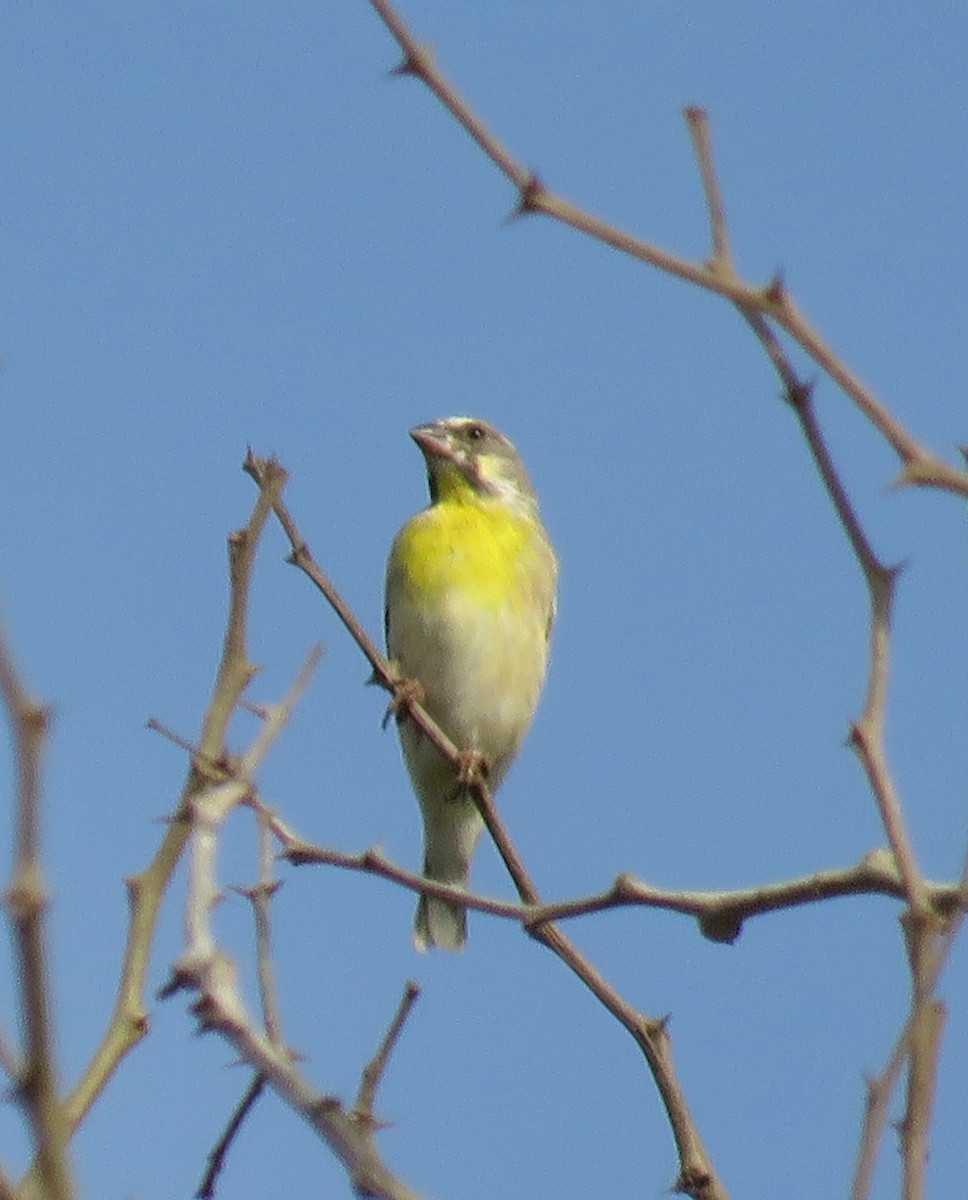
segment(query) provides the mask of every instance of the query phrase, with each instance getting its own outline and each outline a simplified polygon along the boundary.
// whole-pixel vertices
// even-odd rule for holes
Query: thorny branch
[[[270,901],[280,885],[274,878],[274,843],[264,807],[258,803],[253,803],[259,827],[259,879],[256,885],[240,890],[250,902],[254,917],[257,968],[263,1025],[270,1040],[283,1048],[281,1019],[272,960],[271,930],[269,912]],[[223,1168],[232,1144],[265,1087],[265,1079],[257,1074],[249,1083],[220,1137],[209,1154],[205,1173],[196,1193],[197,1200],[209,1200],[214,1195],[218,1177]]]
[[[385,1074],[390,1058],[416,1002],[420,994],[420,985],[411,979],[406,985],[396,1012],[374,1056],[363,1070],[353,1114],[355,1118],[374,1127],[380,1125],[374,1114],[376,1095]]]
[[[920,444],[811,326],[780,278],[758,285],[746,283],[728,265],[725,242],[714,238],[717,257],[710,263],[696,263],[642,239],[590,213],[549,189],[505,147],[437,66],[429,50],[419,43],[389,0],[370,0],[371,5],[402,48],[403,58],[395,73],[417,77],[425,84],[518,191],[518,213],[542,213],[666,273],[732,300],[741,309],[757,312],[775,321],[855,403],[893,448],[902,465],[901,482],[944,489],[968,497],[968,473],[944,462]]]
[[[382,1162],[372,1123],[344,1110],[338,1098],[318,1092],[303,1075],[282,1040],[271,982],[262,971],[262,996],[267,1032],[262,1031],[248,1011],[237,984],[237,966],[219,946],[209,917],[220,895],[216,869],[216,848],[221,827],[233,809],[247,802],[260,813],[254,782],[256,770],[286,724],[322,653],[318,646],[311,653],[283,702],[258,709],[263,724],[246,753],[230,757],[221,742],[217,757],[195,753],[190,777],[199,776],[199,786],[192,788],[184,817],[190,833],[189,877],[185,906],[186,944],[160,994],[164,998],[186,988],[198,993],[193,1009],[202,1030],[217,1030],[278,1096],[312,1126],[345,1166],[358,1194],[394,1200],[420,1200],[417,1194],[394,1176]],[[254,673],[246,647],[248,597],[256,548],[267,517],[278,500],[286,475],[276,463],[263,463],[263,482],[250,523],[230,538],[231,601],[228,624],[215,694],[204,728],[211,729],[215,714],[226,719],[239,703],[242,691]],[[235,1129],[230,1127],[213,1153],[203,1187],[211,1186]],[[265,854],[259,884],[268,885]],[[235,1113],[240,1122],[245,1103]]]
[[[16,1069],[16,1091],[24,1107],[37,1149],[37,1177],[49,1200],[70,1200],[74,1191],[67,1150],[69,1133],[56,1070],[52,1004],[46,940],[46,916],[48,895],[41,862],[41,802],[40,781],[41,759],[49,724],[49,712],[32,699],[19,676],[5,639],[0,633],[0,692],[12,729],[18,777],[16,793],[13,873],[3,900],[12,922],[18,970],[21,1022],[27,1040],[21,1062],[9,1051],[4,1055],[8,1069]]]
[[[870,643],[867,693],[861,717],[851,725],[850,741],[862,761],[897,867],[909,908],[903,919],[912,979],[912,1010],[900,1043],[909,1059],[909,1082],[906,1114],[901,1126],[905,1197],[911,1200],[923,1196],[923,1177],[944,1011],[933,995],[943,963],[939,938],[945,924],[940,914],[932,908],[929,887],[920,872],[887,756],[884,736],[889,680],[891,616],[899,568],[883,565],[863,530],[818,423],[812,401],[812,389],[799,380],[778,339],[762,315],[740,307],[783,382],[785,397],[796,415],[815,462],[864,577],[870,603]],[[707,119],[700,109],[686,110],[706,192],[718,268],[733,272],[725,229],[725,215],[712,158]],[[897,1058],[876,1087],[872,1084],[854,1187],[854,1200],[869,1196],[875,1159],[891,1092],[903,1058]],[[951,927],[961,922],[956,908]]]
[[[299,835],[275,813],[268,818],[285,856],[293,865],[315,864],[332,866],[377,876],[413,891],[456,901],[471,909],[518,922],[534,931],[546,922],[572,919],[612,909],[634,907],[674,912],[696,919],[704,936],[715,942],[734,942],[749,918],[841,897],[859,895],[881,895],[904,900],[906,891],[889,850],[872,851],[854,866],[811,873],[803,877],[727,891],[670,890],[654,886],[627,874],[619,875],[608,889],[590,895],[566,900],[533,904],[519,904],[477,894],[411,872],[388,859],[378,847],[357,854],[313,844]],[[960,911],[964,903],[963,889],[956,884],[925,883],[931,906],[939,918],[949,918]]]
[[[382,1161],[371,1124],[346,1111],[336,1097],[319,1093],[305,1078],[282,1043],[262,1031],[247,1010],[239,990],[235,963],[219,948],[209,916],[220,895],[215,869],[215,853],[219,831],[231,811],[254,796],[253,774],[285,724],[318,659],[318,651],[311,655],[283,703],[263,709],[264,726],[248,751],[226,767],[224,779],[212,782],[193,802],[189,884],[185,910],[187,945],[172,967],[171,977],[161,994],[167,997],[185,988],[199,993],[193,1008],[202,1030],[216,1030],[276,1093],[317,1131],[349,1171],[354,1187],[360,1194],[392,1200],[420,1200],[414,1192],[391,1174]]]

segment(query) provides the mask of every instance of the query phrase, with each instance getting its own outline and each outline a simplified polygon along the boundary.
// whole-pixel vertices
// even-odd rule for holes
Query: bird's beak
[[[438,422],[424,425],[417,426],[410,430],[410,435],[421,450],[427,457],[453,459],[454,455],[452,443],[446,432],[441,427]]]

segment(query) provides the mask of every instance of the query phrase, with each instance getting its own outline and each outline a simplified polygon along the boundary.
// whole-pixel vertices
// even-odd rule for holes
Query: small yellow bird
[[[512,443],[494,427],[478,418],[454,417],[415,427],[410,433],[426,460],[431,504],[404,524],[393,543],[387,564],[385,617],[388,653],[405,675],[421,685],[427,712],[461,751],[477,752],[487,761],[491,789],[498,789],[533,719],[546,674],[549,640],[555,614],[558,567],[554,550],[540,520],[538,502],[521,459]],[[457,773],[412,723],[404,719],[398,726],[403,756],[422,811],[425,835],[425,876],[467,888],[471,861],[483,824],[472,797],[458,785]],[[413,937],[418,951],[434,945],[459,950],[466,942],[466,910],[460,905],[424,895],[418,903]]]

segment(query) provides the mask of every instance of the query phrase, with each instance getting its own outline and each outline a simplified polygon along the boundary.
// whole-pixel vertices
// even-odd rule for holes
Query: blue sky
[[[366,3],[60,5],[43,1],[9,11],[0,48],[2,516],[0,520],[0,612],[30,685],[55,708],[45,815],[63,1078],[75,1081],[109,1014],[126,919],[122,880],[146,863],[184,778],[181,753],[143,727],[150,715],[193,738],[209,694],[225,621],[225,534],[245,521],[255,492],[239,469],[247,446],[279,456],[292,474],[287,498],[313,550],[373,632],[380,629],[385,548],[425,495],[421,462],[405,431],[434,416],[471,412],[504,428],[525,455],[562,562],[560,616],[543,708],[500,804],[538,885],[550,899],[598,890],[624,869],[667,887],[740,887],[852,862],[884,840],[867,785],[843,738],[864,697],[867,613],[863,584],[767,363],[729,306],[540,219],[507,222],[513,192],[419,83],[387,78],[396,47]],[[678,253],[703,258],[709,233],[682,106],[708,108],[738,265],[754,281],[781,270],[803,309],[916,436],[951,460],[968,437],[963,368],[968,194],[968,16],[960,5],[671,3],[445,5],[412,0],[403,13],[496,133],[554,189]],[[386,1160],[415,1187],[435,1197],[661,1195],[676,1175],[673,1148],[653,1087],[629,1039],[553,959],[502,922],[474,917],[466,955],[416,957],[410,944],[412,897],[387,884],[322,869],[286,869],[275,911],[283,1018],[314,1082],[349,1098],[409,975],[425,988],[381,1097]],[[860,898],[756,920],[732,948],[706,943],[686,919],[640,911],[599,915],[570,929],[596,964],[646,1013],[671,1013],[677,1063],[716,1167],[735,1197],[845,1195],[852,1170],[867,1074],[883,1066],[908,1008],[907,978],[894,903]],[[899,589],[887,744],[921,864],[932,879],[956,875],[966,842],[964,510],[953,497],[889,489],[896,465],[880,439],[824,379],[817,408],[877,552],[909,565]],[[360,656],[305,581],[283,563],[284,539],[270,528],[259,563],[250,639],[257,700],[278,698],[314,641],[328,646],[320,673],[261,776],[265,794],[307,838],[353,851],[376,843],[410,867],[420,860],[417,809]],[[86,1196],[189,1196],[246,1078],[217,1039],[198,1039],[178,998],[152,1006],[152,1036],[130,1059],[75,1141],[74,1161]],[[223,1176],[221,1196],[349,1194],[341,1168],[276,1100],[262,1102]],[[965,1178],[966,957],[960,946],[941,991],[951,1001],[928,1176],[932,1195],[953,1195]],[[182,874],[170,892],[151,972],[154,989],[181,945]],[[237,818],[224,844],[223,881],[250,883],[255,866],[247,820]],[[249,917],[234,898],[217,915],[228,949],[250,964]],[[473,879],[482,892],[510,895],[494,852],[483,845]],[[0,1110],[0,1143],[8,1166],[23,1161],[20,1119]],[[898,1194],[889,1132],[875,1194]],[[8,1029],[13,996],[6,967],[0,998]]]

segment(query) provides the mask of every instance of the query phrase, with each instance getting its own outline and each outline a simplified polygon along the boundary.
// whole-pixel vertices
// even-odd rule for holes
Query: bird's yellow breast
[[[404,602],[433,603],[456,591],[485,608],[515,607],[529,597],[532,575],[540,549],[534,544],[544,536],[534,519],[508,510],[507,505],[480,503],[448,503],[435,505],[414,517],[400,532],[390,562],[401,573],[398,581]]]

